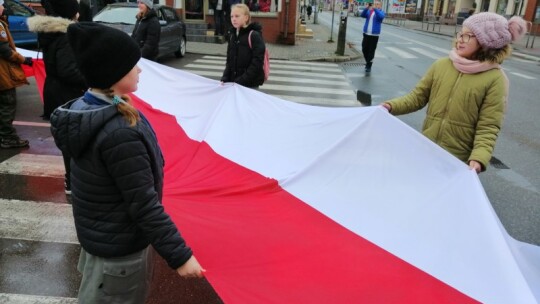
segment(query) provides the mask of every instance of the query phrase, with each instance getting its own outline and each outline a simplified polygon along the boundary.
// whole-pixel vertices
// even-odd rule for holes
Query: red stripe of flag
[[[151,122],[156,132],[166,161],[164,206],[182,232],[201,263],[207,270],[207,278],[225,303],[472,303],[476,301],[343,227],[282,189],[275,180],[267,178],[228,160],[215,153],[206,143],[191,140],[177,123],[175,117],[153,109],[143,101],[133,96],[135,104]]]

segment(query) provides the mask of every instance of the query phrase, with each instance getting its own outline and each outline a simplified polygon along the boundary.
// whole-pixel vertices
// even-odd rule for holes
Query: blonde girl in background
[[[221,79],[222,82],[233,82],[249,88],[257,88],[264,83],[264,69],[263,71],[264,56],[266,47],[262,35],[262,26],[258,23],[251,23],[250,11],[247,5],[243,4],[236,4],[231,7],[231,22],[233,26],[229,31],[229,39],[227,53],[226,66]]]

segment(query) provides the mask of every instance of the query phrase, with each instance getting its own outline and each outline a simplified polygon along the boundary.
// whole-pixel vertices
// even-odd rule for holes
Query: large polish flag
[[[165,158],[165,184],[163,204],[207,271],[205,276],[225,303],[536,303],[540,301],[540,247],[517,241],[508,235],[495,213],[476,174],[463,163],[379,107],[349,108],[327,108],[297,104],[237,85],[224,84],[142,59],[138,64],[142,69],[138,90],[132,95],[135,104],[153,124]]]

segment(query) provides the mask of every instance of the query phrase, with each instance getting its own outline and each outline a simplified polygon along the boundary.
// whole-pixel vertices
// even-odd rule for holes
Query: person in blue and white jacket
[[[381,2],[376,0],[373,4],[369,3],[363,10],[360,15],[361,17],[366,19],[363,30],[362,52],[366,61],[365,71],[369,73],[371,69],[380,33],[381,33],[381,28],[382,22],[385,17],[385,13],[381,9]]]

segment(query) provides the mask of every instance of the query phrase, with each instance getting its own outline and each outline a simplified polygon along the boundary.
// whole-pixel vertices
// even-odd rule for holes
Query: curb
[[[319,60],[316,61],[334,62],[343,62],[355,60],[361,57],[362,56],[355,55],[351,55],[353,56],[344,56],[328,57],[322,58]],[[314,61],[316,60],[311,60]]]
[[[363,58],[363,55],[358,52],[354,47],[349,48],[355,54],[351,55],[347,55],[339,56],[341,55],[329,56],[324,56],[313,58],[305,59],[299,60],[308,62],[310,61],[319,62],[345,62],[355,60],[361,58]]]

